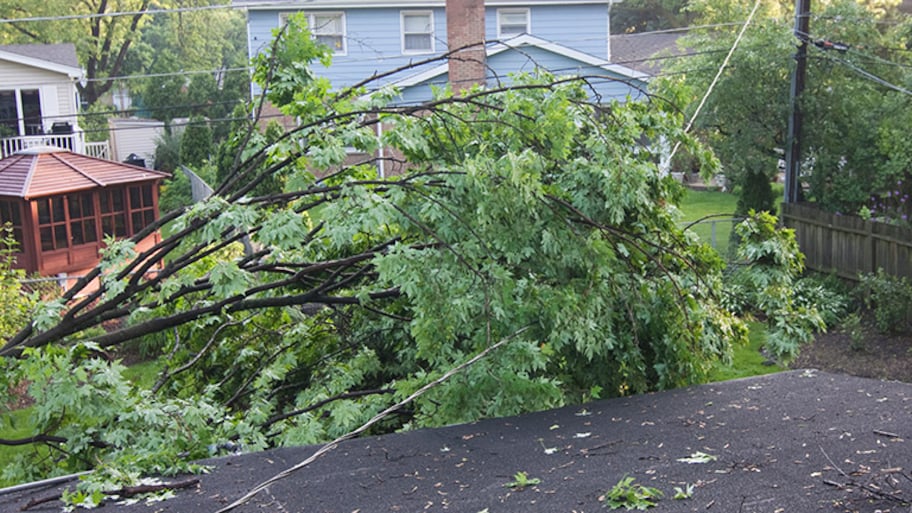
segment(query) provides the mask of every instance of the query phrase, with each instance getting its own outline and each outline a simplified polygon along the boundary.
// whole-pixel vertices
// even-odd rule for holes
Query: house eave
[[[608,63],[604,60],[588,54],[574,50],[565,46],[528,35],[522,35],[505,41],[492,44],[488,47],[487,56],[490,57],[511,49],[520,48],[526,46],[533,46],[580,62],[598,68],[633,79],[645,81],[649,80],[649,75],[625,66]],[[391,85],[402,88],[413,86],[442,75],[448,72],[448,64],[443,64],[420,73],[401,79]]]
[[[65,65],[47,61],[45,60],[0,50],[0,60],[16,63],[40,69],[59,73],[67,75],[71,80],[81,80],[84,76],[84,71],[80,68]]]

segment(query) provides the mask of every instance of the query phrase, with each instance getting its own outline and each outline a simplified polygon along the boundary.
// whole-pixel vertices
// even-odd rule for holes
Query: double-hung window
[[[310,31],[314,39],[324,44],[333,50],[336,55],[345,55],[347,51],[346,43],[345,22],[345,15],[341,12],[305,12],[307,27]],[[292,13],[280,13],[280,23],[284,26],[288,18]]]
[[[530,33],[530,16],[529,9],[525,8],[511,8],[509,9],[497,9],[497,16],[498,38],[503,39],[517,36],[526,33]]]
[[[401,20],[402,48],[403,54],[421,54],[434,52],[434,25],[433,12],[429,11],[401,11]]]

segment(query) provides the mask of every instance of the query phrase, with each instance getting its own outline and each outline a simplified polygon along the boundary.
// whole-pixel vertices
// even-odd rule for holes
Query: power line
[[[249,72],[251,67],[243,66],[244,67],[220,68],[201,70],[183,70],[172,72],[150,73],[97,78],[90,79],[86,79],[85,82],[106,82],[120,80],[142,79],[149,78],[158,78],[174,76],[224,73]]]
[[[698,116],[722,74],[729,62],[731,57],[738,46],[743,36],[751,22],[761,3],[761,0],[756,0],[751,12],[737,36],[730,50],[719,68],[717,73],[707,89],[697,108],[685,127],[684,132],[689,132],[692,127],[695,120]],[[670,162],[673,158],[681,143],[678,141],[672,150],[667,160]]]
[[[898,92],[912,96],[912,91],[887,81],[863,69],[844,59],[830,56],[826,56],[824,59],[840,64],[846,67],[865,78],[873,82]]]
[[[162,9],[151,9],[136,11],[122,11],[118,12],[47,16],[29,17],[5,19],[0,19],[0,24],[30,23],[34,22],[63,21],[86,19],[92,19],[112,17],[152,15],[189,12],[219,10],[245,10],[247,9],[227,4],[225,5],[206,6]]]

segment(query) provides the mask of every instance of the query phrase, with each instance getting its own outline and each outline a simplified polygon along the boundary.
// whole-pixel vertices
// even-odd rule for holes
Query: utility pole
[[[798,177],[800,169],[801,150],[802,115],[799,103],[800,97],[805,87],[807,56],[807,50],[809,35],[810,0],[796,0],[795,29],[794,33],[799,42],[795,56],[796,64],[791,79],[790,102],[790,115],[788,125],[786,157],[785,198],[785,203],[797,203],[801,197]]]

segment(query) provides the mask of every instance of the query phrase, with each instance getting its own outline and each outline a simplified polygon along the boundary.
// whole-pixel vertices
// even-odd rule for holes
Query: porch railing
[[[55,134],[9,137],[0,139],[0,158],[4,158],[19,151],[40,146],[49,146],[63,148],[77,153],[95,157],[109,159],[111,154],[108,142],[85,142],[83,132],[78,132],[71,134]]]
[[[85,150],[84,154],[92,157],[111,160],[111,153],[108,141],[104,141],[100,142],[85,142]]]

